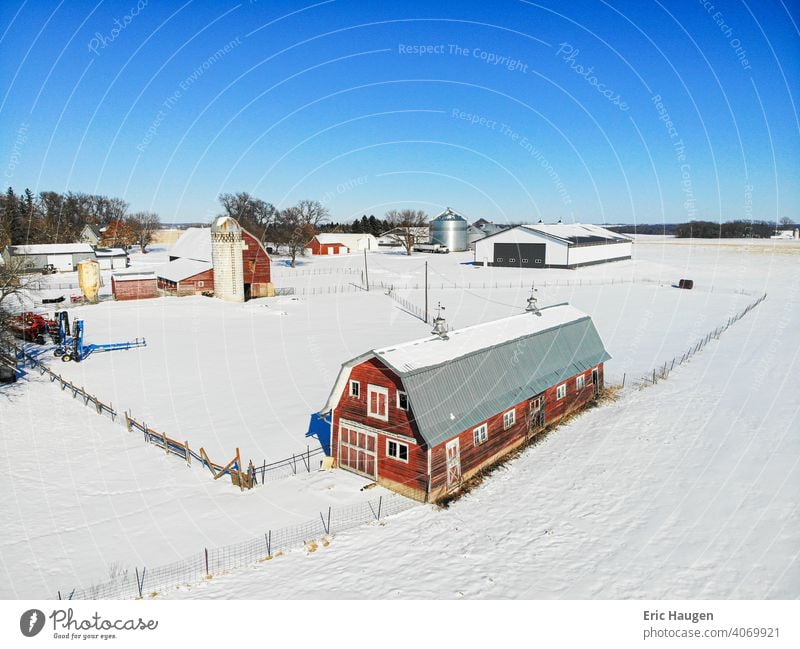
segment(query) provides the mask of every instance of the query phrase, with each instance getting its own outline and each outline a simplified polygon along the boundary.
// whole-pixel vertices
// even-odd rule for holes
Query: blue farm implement
[[[99,352],[129,349],[146,346],[146,341],[138,338],[134,341],[116,343],[96,344],[84,344],[84,321],[75,319],[70,336],[69,317],[66,311],[57,313],[58,331],[58,341],[54,354],[65,362],[72,361],[80,362],[93,353]]]

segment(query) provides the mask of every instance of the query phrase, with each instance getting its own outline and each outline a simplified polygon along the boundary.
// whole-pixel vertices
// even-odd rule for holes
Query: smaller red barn
[[[157,270],[158,282],[158,288],[179,296],[201,294],[205,292],[214,292],[214,280],[212,263],[190,259],[178,259],[166,264]]]
[[[344,363],[322,415],[331,417],[331,452],[337,466],[369,478],[418,500],[435,502],[545,428],[596,398],[603,383],[603,363],[610,358],[589,316],[566,303],[369,352]]]
[[[155,272],[132,272],[130,273],[119,273],[112,275],[112,293],[115,299],[120,300],[145,299],[158,297],[158,291],[157,278]]]

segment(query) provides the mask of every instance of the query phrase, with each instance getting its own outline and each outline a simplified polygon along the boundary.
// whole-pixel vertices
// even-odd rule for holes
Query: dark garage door
[[[498,266],[532,268],[545,266],[545,252],[546,244],[540,243],[494,243],[494,260],[493,265]]]

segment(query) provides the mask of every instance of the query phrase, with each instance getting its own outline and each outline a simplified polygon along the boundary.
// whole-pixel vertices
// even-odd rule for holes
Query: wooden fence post
[[[184,442],[185,456],[186,462],[187,460],[187,465],[191,466],[191,454],[188,442],[188,440]]]

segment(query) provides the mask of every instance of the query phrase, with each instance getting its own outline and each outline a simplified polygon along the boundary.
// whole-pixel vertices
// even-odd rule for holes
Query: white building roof
[[[208,271],[213,267],[210,262],[181,258],[163,265],[156,270],[158,277],[173,282],[179,282],[200,273]]]
[[[211,248],[211,228],[199,228],[193,227],[186,230],[181,236],[169,252],[170,257],[176,257],[204,261],[211,263],[212,259]]]
[[[401,372],[409,372],[445,363],[491,347],[503,344],[557,327],[589,316],[567,303],[540,309],[541,317],[527,312],[521,314],[448,332],[448,340],[443,340],[436,335],[385,348],[374,350],[374,355]]]
[[[369,239],[377,244],[377,240],[372,234],[362,233],[321,233],[314,236],[320,244],[332,244],[339,243],[351,248],[357,248],[360,240]]]
[[[95,251],[89,243],[70,243],[62,244],[58,243],[56,244],[43,244],[21,245],[8,246],[9,253],[13,255],[27,255],[58,254],[92,253]]]
[[[155,272],[132,272],[126,273],[113,274],[112,277],[116,282],[124,281],[143,280],[156,280],[157,278]]]
[[[540,223],[536,224],[525,224],[519,227],[539,233],[574,244],[594,242],[599,243],[606,241],[610,243],[630,240],[629,238],[594,224],[564,223],[549,224]]]
[[[121,248],[96,248],[95,253],[97,257],[106,257],[127,256],[127,252]]]

